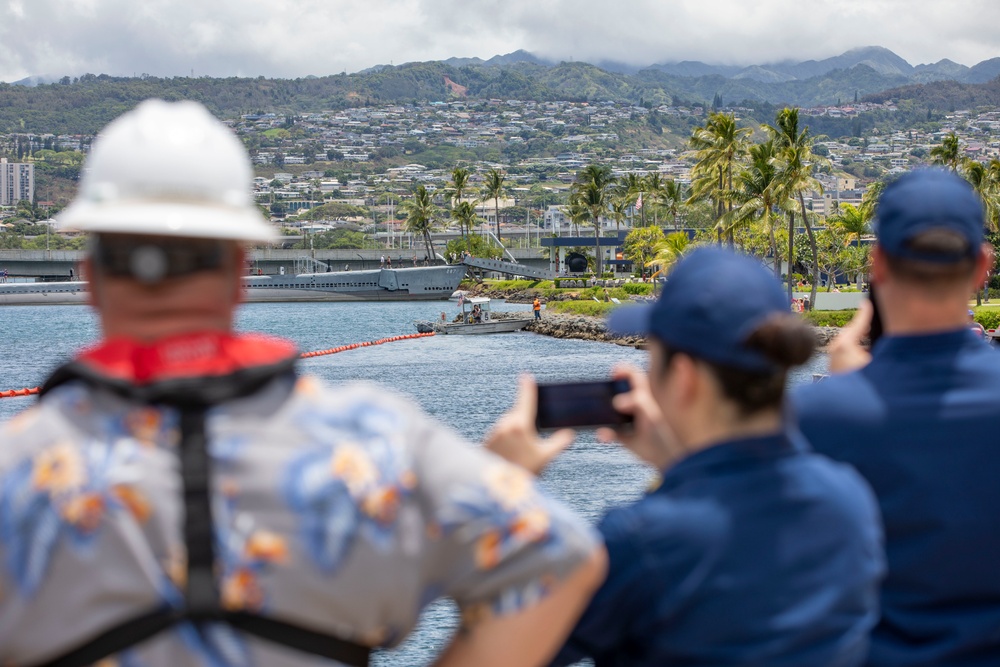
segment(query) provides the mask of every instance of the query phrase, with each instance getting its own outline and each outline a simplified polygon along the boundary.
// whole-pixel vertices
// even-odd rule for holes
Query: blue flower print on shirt
[[[96,537],[108,512],[126,511],[141,523],[149,519],[152,507],[135,484],[138,474],[132,464],[140,452],[133,441],[123,440],[110,444],[94,440],[81,444],[61,443],[49,447],[14,467],[0,482],[0,537],[7,550],[6,568],[22,593],[29,596],[35,592],[45,576],[53,552],[62,537],[67,538],[69,545],[79,550],[87,548]]]
[[[300,518],[304,543],[316,565],[331,574],[339,567],[357,536],[362,532],[377,547],[387,548],[393,543],[399,506],[416,484],[409,456],[400,437],[405,428],[397,414],[365,401],[359,401],[333,411],[313,404],[299,416],[302,429],[316,445],[294,459],[288,468],[284,484],[284,494],[290,506]]]
[[[456,489],[438,515],[439,528],[444,536],[459,532],[463,541],[473,544],[474,567],[488,572],[518,552],[530,547],[540,547],[552,555],[554,561],[559,560],[566,547],[560,536],[559,525],[566,520],[562,510],[539,492],[532,477],[523,470],[505,463],[497,463],[484,469],[481,480],[472,481]],[[502,592],[494,602],[493,610],[501,615],[519,609],[544,596],[553,582],[546,576]]]

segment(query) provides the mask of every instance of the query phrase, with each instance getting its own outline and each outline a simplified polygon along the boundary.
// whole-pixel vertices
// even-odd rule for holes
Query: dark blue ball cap
[[[678,262],[671,272],[657,301],[651,305],[623,307],[612,311],[608,319],[608,330],[623,335],[643,335],[658,339],[670,348],[710,362],[737,369],[755,372],[772,372],[778,367],[762,354],[745,346],[746,340],[763,322],[776,314],[789,314],[790,304],[779,282],[758,260],[716,247],[703,247],[695,250]]]
[[[875,230],[878,243],[887,255],[898,258],[940,263],[949,263],[975,256],[984,240],[984,210],[980,199],[968,182],[950,171],[928,168],[908,172],[887,186],[879,201],[876,211]],[[909,246],[916,235],[933,229],[945,229],[961,235],[969,244],[967,252],[952,256],[920,254]]]

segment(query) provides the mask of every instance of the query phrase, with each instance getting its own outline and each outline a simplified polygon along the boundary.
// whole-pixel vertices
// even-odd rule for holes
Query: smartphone
[[[555,384],[539,384],[538,389],[538,407],[536,419],[536,426],[539,430],[563,428],[607,426],[617,427],[632,423],[632,417],[616,411],[612,405],[612,400],[616,395],[630,391],[630,385],[627,379],[605,381]]]
[[[869,281],[869,288],[868,297],[871,302],[873,307],[873,311],[869,334],[870,347],[874,347],[875,344],[883,334],[883,325],[878,303],[875,297],[875,285]]]

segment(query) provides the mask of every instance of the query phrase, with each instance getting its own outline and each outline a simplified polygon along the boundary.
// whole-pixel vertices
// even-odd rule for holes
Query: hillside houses
[[[286,115],[273,113],[248,113],[226,121],[247,145],[258,174],[252,187],[255,200],[278,216],[311,209],[328,202],[356,202],[373,210],[391,200],[398,202],[420,184],[428,188],[441,205],[453,165],[440,157],[422,164],[420,154],[461,148],[495,159],[462,162],[471,172],[471,190],[480,188],[483,174],[492,167],[503,168],[512,197],[501,202],[501,210],[531,201],[547,230],[565,228],[565,223],[551,207],[562,201],[578,170],[595,161],[609,165],[616,176],[658,174],[664,179],[689,184],[694,157],[676,134],[670,141],[639,143],[628,137],[640,128],[647,129],[658,114],[688,128],[703,121],[705,109],[700,106],[664,105],[652,108],[624,103],[604,102],[458,99],[420,104],[389,104]],[[868,135],[837,139],[821,137],[815,149],[829,161],[829,168],[816,175],[823,188],[806,196],[806,205],[818,214],[829,214],[845,203],[858,204],[868,184],[877,178],[911,169],[928,161],[930,151],[950,132],[958,133],[964,157],[985,161],[1000,157],[1000,110],[979,112],[957,110],[934,125],[935,130],[871,131]],[[0,152],[17,155],[18,151],[37,161],[55,160],[52,151],[86,152],[93,137],[73,135],[15,134],[0,136]],[[893,104],[858,103],[802,109],[804,124],[819,116],[851,118],[870,111],[894,112]],[[495,216],[492,201],[480,206],[480,216],[492,222]],[[723,109],[745,119],[753,110],[734,107]],[[537,151],[540,136],[546,148]]]

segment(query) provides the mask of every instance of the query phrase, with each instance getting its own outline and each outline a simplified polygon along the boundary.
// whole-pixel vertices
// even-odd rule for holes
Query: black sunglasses
[[[219,240],[183,238],[99,235],[92,245],[92,256],[97,267],[104,274],[117,277],[130,277],[147,284],[153,284],[168,278],[182,276],[201,271],[218,269],[222,266],[225,255],[225,243]]]

